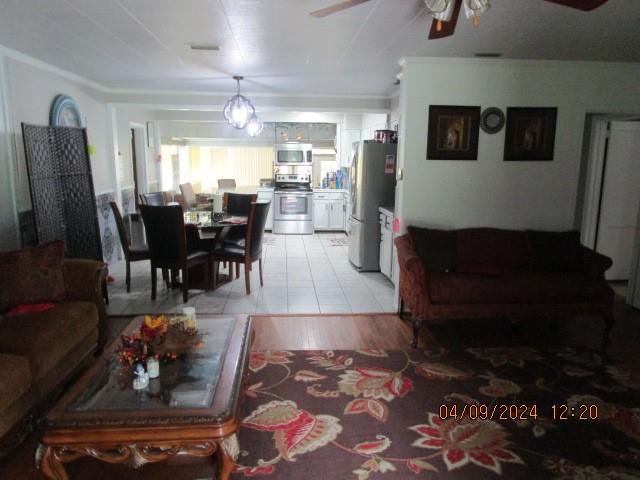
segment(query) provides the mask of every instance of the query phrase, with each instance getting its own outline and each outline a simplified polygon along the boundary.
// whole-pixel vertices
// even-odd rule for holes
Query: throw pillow
[[[40,246],[16,251],[0,253],[0,313],[22,304],[32,304],[63,301],[66,295],[63,271],[64,251],[64,242],[56,241]]]
[[[527,234],[529,240],[532,256],[532,269],[536,271],[570,271],[581,270],[583,267],[580,245],[580,234],[576,231],[559,232],[539,231],[533,231],[529,230]]]
[[[447,272],[454,271],[456,264],[456,231],[450,230],[443,230],[424,228],[409,226],[408,230],[413,245],[427,272]]]

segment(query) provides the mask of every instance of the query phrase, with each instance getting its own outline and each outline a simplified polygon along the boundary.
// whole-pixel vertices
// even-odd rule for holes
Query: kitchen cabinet
[[[391,280],[393,280],[394,252],[393,244],[394,236],[392,229],[393,219],[393,215],[391,211],[381,208],[379,217],[380,221],[381,236],[380,245],[380,253],[379,257],[380,271]]]
[[[341,231],[345,229],[345,203],[343,198],[338,200],[331,200],[330,202],[329,229],[334,230],[339,230]]]
[[[271,203],[265,225],[265,230],[273,230],[274,206],[274,189],[258,189],[257,194],[257,200],[261,202],[265,202],[269,201]]]
[[[343,192],[314,192],[314,230],[344,231],[345,227],[346,207]]]

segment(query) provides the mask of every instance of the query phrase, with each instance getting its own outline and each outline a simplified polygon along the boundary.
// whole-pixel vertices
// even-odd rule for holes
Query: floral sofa
[[[396,239],[400,276],[401,313],[406,305],[412,313],[414,336],[412,345],[417,347],[419,330],[424,321],[469,318],[552,316],[587,314],[601,315],[605,321],[605,342],[614,323],[613,312],[614,293],[605,280],[604,273],[612,264],[611,259],[581,245],[578,232],[515,231],[490,228],[478,228],[455,230],[440,230],[410,226],[406,234]]]
[[[0,456],[17,443],[30,427],[29,417],[43,404],[96,349],[102,339],[105,315],[101,292],[106,268],[101,262],[78,259],[64,259],[64,246],[62,242],[54,242],[43,246],[12,252],[0,252]]]

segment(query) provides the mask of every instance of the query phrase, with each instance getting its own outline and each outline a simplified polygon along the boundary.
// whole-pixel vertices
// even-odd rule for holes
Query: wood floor
[[[411,327],[392,314],[354,315],[300,316],[293,315],[271,316],[254,315],[255,350],[282,349],[290,350],[311,349],[358,349],[365,348],[388,349],[410,349]],[[421,333],[421,348],[444,346],[453,349],[476,345],[492,346],[523,345],[539,346],[556,345],[583,345],[600,349],[603,324],[599,318],[582,318],[578,319],[552,320],[537,319],[514,326],[507,320],[449,322],[443,325],[431,325]],[[203,466],[164,467],[160,465],[149,466],[140,471],[130,471],[114,474],[110,467],[98,464],[88,469],[70,465],[69,471],[73,479],[154,479],[212,478],[210,475],[200,475]],[[615,310],[616,322],[609,351],[612,356],[629,364],[640,366],[640,359],[637,353],[637,340],[640,336],[640,312],[624,304],[622,297],[618,297]],[[0,480],[40,480],[44,478],[34,466],[34,455],[39,436],[35,432],[0,468]],[[110,318],[110,337],[115,338],[130,318]]]

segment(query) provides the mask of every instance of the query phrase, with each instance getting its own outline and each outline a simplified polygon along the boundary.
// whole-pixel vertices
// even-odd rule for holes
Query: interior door
[[[607,280],[628,280],[629,276],[640,201],[640,122],[610,122],[610,131],[604,170],[604,177],[601,195],[595,250],[612,258],[614,264],[606,273]]]

